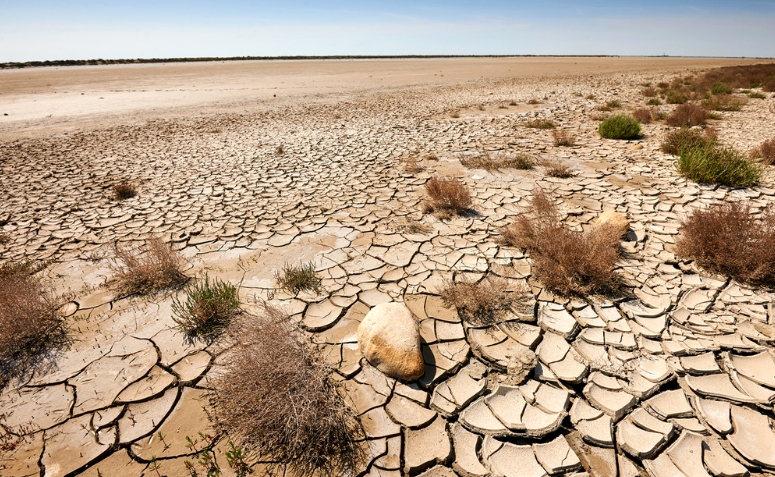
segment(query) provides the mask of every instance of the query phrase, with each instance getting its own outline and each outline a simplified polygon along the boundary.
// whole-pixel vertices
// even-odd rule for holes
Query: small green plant
[[[714,95],[726,94],[730,94],[734,91],[730,86],[723,82],[720,81],[713,84],[710,91]]]
[[[229,440],[228,444],[230,449],[225,453],[228,466],[235,471],[236,477],[246,477],[249,472],[250,474],[250,468],[246,460],[247,456],[241,447],[236,446],[232,440]]]
[[[748,95],[749,98],[756,99],[766,99],[766,95],[762,93],[758,92],[749,92]]]
[[[614,109],[618,109],[622,107],[621,102],[617,100],[610,100],[606,102],[606,106],[609,108]]]
[[[216,278],[212,282],[206,274],[204,280],[193,283],[184,289],[185,301],[181,301],[178,297],[173,298],[172,304],[173,320],[179,328],[189,336],[208,336],[225,325],[231,317],[238,313],[240,308],[239,287]]]
[[[309,262],[305,264],[293,265],[285,263],[280,271],[275,271],[275,278],[281,289],[293,294],[298,294],[299,292],[308,290],[318,294],[321,290],[321,280],[318,276],[313,262]]]
[[[528,128],[541,129],[553,129],[558,125],[554,121],[546,119],[536,119],[525,122],[524,126]]]
[[[625,115],[616,115],[608,118],[600,124],[598,130],[600,135],[605,138],[614,139],[633,139],[640,136],[641,126],[639,122],[633,117]]]
[[[657,98],[651,98],[645,103],[648,105],[653,106],[657,106],[661,105],[661,101]]]
[[[196,462],[206,471],[206,477],[216,477],[220,476],[222,472],[210,450],[205,449],[200,452],[198,461]]]
[[[751,159],[745,154],[730,147],[720,146],[715,140],[698,146],[682,148],[679,153],[678,169],[684,176],[698,183],[717,184],[732,186],[746,186],[759,181],[762,174],[762,168],[755,160]]]

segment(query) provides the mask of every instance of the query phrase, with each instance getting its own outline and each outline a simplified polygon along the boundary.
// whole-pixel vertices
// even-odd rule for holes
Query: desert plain
[[[0,264],[30,260],[49,262],[39,274],[62,298],[71,342],[48,363],[9,383],[0,393],[0,423],[5,445],[0,452],[0,476],[190,476],[184,462],[208,448],[225,475],[235,475],[226,463],[227,440],[212,424],[208,394],[230,351],[223,340],[190,340],[175,326],[171,305],[175,291],[147,296],[122,295],[115,288],[109,248],[117,241],[131,247],[159,236],[184,256],[186,276],[219,278],[237,285],[245,313],[257,312],[265,299],[288,312],[332,369],[363,428],[365,456],[352,475],[387,476],[742,476],[775,474],[775,347],[775,293],[706,271],[673,253],[681,219],[692,210],[727,201],[747,201],[756,212],[770,209],[775,201],[775,174],[769,165],[757,185],[743,188],[696,184],[677,173],[675,157],[659,150],[669,127],[660,121],[644,124],[641,137],[631,140],[602,139],[598,133],[597,107],[616,100],[624,113],[644,106],[643,85],[667,82],[720,66],[763,63],[740,59],[563,57],[219,62],[0,70],[0,234]],[[616,271],[628,290],[621,298],[595,296],[567,298],[546,291],[533,276],[531,255],[500,242],[500,229],[522,213],[537,186],[551,192],[571,229],[586,230],[604,210],[620,212],[630,223]],[[370,308],[386,302],[404,302],[419,322],[426,373],[415,382],[401,382],[384,375],[361,356],[355,330]],[[438,294],[448,280],[478,280],[496,275],[530,290],[529,307],[485,327],[466,323]],[[710,121],[722,142],[746,152],[772,137],[775,98],[769,94]],[[471,213],[444,219],[423,213],[426,181],[437,175],[459,178],[472,194]],[[573,171],[571,178],[550,177],[541,164],[530,170],[465,168],[460,159],[485,152],[559,161]],[[279,289],[274,275],[286,263],[314,263],[323,289],[295,294]],[[550,130],[525,127],[533,119],[548,119],[577,138],[572,146],[555,146]],[[536,359],[521,382],[513,383],[514,357],[528,349]],[[111,188],[120,181],[135,185],[137,196],[115,201]],[[254,475],[264,475],[264,462],[251,461]]]

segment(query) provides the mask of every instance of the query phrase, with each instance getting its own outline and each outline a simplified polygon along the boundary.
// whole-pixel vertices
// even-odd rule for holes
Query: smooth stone
[[[376,306],[370,310],[358,327],[358,340],[362,354],[367,360],[371,364],[388,376],[405,381],[414,381],[425,374],[425,365],[422,352],[418,324],[410,310],[403,303],[385,303]]]

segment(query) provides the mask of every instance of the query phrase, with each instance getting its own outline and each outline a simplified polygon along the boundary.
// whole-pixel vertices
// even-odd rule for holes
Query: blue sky
[[[606,0],[578,2],[567,1],[437,0],[331,1],[286,0],[281,1],[117,0],[0,0],[0,62],[65,59],[225,56],[455,54],[564,54],[658,55],[775,57],[775,1],[657,1],[632,3]]]

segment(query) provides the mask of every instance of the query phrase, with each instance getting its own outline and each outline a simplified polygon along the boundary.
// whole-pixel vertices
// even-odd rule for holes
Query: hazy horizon
[[[444,55],[594,55],[636,56],[775,57],[775,2],[685,2],[678,4],[661,0],[645,5],[624,5],[608,0],[603,1],[534,3],[488,0],[474,4],[458,0],[409,2],[405,0],[386,1],[374,6],[348,0],[321,2],[290,0],[281,4],[230,0],[214,4],[202,1],[135,1],[131,5],[95,0],[54,1],[32,0],[23,3],[0,0],[0,62],[62,60],[263,56]]]

